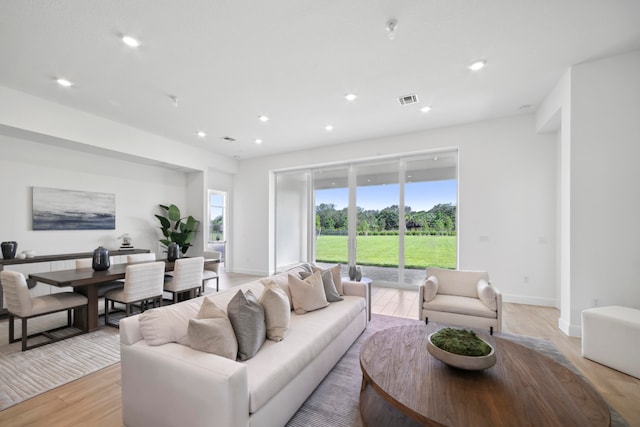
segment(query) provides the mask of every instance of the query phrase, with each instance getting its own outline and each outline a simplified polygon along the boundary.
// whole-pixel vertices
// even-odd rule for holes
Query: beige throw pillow
[[[289,301],[290,305],[290,310],[294,309],[293,308],[293,303],[289,287],[288,278],[288,274],[284,273],[279,273],[268,277],[270,278],[261,279],[261,283],[266,286],[272,281],[276,283],[285,293]]]
[[[341,265],[337,264],[336,266],[326,269],[327,271],[331,272],[335,287],[339,294],[340,295],[344,295],[344,292],[342,284],[341,275]],[[322,269],[314,265],[312,265],[313,272],[321,272],[326,270],[324,269]]]
[[[426,303],[434,299],[436,295],[438,290],[438,286],[439,286],[437,277],[432,275],[428,277],[425,281],[424,292],[424,299]]]
[[[290,290],[292,295],[294,310],[296,314],[302,314],[319,309],[323,308],[329,305],[325,295],[324,288],[320,272],[318,271],[304,280],[300,279],[292,274],[288,276]]]
[[[321,272],[321,274],[326,298],[329,303],[345,300],[340,295],[337,290],[334,283],[332,272],[329,270],[325,270]],[[301,279],[305,279],[311,276],[314,273],[306,272],[307,271],[299,273]]]
[[[219,355],[228,358],[232,360],[236,360],[238,351],[238,344],[232,326],[223,309],[218,306],[208,298],[205,298],[201,307],[195,319],[190,319],[188,327],[188,336],[191,347],[197,350]]]
[[[286,294],[278,284],[271,280],[266,280],[265,288],[259,300],[260,304],[264,307],[267,339],[278,342],[284,339],[289,327],[291,314],[290,302]]]
[[[486,280],[480,279],[477,284],[477,291],[479,299],[492,311],[497,311],[496,291]]]

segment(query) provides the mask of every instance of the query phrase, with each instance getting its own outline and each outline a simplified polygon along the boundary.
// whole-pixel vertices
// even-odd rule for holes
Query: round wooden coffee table
[[[363,380],[360,398],[360,411],[365,424],[371,426],[412,426],[416,425],[441,426],[610,426],[610,414],[607,404],[593,388],[569,369],[538,352],[503,338],[479,334],[496,349],[497,361],[493,367],[482,371],[467,371],[451,368],[433,357],[426,349],[427,335],[441,328],[435,324],[394,327],[380,331],[371,336],[362,346],[360,357]]]

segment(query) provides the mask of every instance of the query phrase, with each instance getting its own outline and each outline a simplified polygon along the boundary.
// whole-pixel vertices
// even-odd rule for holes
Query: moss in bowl
[[[437,332],[433,333],[428,337],[427,348],[432,355],[446,364],[457,368],[469,370],[479,370],[488,368],[492,366],[496,363],[496,356],[493,347],[485,341],[480,338],[472,331],[462,329],[448,328],[444,328]]]

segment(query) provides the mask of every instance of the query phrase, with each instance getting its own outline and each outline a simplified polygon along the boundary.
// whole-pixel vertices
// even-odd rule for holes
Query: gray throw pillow
[[[253,293],[249,290],[245,295],[240,289],[233,298],[229,302],[227,308],[227,314],[232,325],[238,344],[238,356],[239,360],[244,361],[253,357],[261,347],[266,339],[266,329],[264,309]]]
[[[345,300],[343,299],[338,292],[334,283],[332,271],[328,270],[321,271],[322,280],[326,298],[328,302],[333,302]],[[306,279],[314,273],[301,272],[299,274],[301,279]]]

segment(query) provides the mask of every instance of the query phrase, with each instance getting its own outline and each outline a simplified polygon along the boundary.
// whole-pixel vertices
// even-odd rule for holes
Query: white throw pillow
[[[291,314],[290,302],[284,290],[272,280],[268,280],[264,291],[259,300],[260,304],[264,307],[267,339],[278,342],[284,339],[289,327]]]
[[[424,299],[426,303],[434,299],[437,293],[439,284],[437,277],[432,275],[428,277],[425,281],[424,285]]]
[[[207,297],[203,301],[201,308],[197,315],[196,319],[190,319],[188,327],[188,336],[191,347],[197,350],[219,355],[228,358],[232,360],[236,360],[238,351],[238,344],[231,323],[223,309],[218,306]]]
[[[290,305],[290,310],[294,309],[293,308],[293,302],[289,286],[288,279],[288,273],[279,273],[266,278],[260,280],[263,285],[267,287],[270,282],[275,282],[285,293],[289,301]]]
[[[296,314],[302,314],[319,309],[323,308],[329,305],[326,298],[321,273],[318,271],[304,280],[300,279],[292,274],[288,276],[290,290],[292,295],[294,310]]]
[[[316,272],[331,271],[332,276],[334,284],[339,295],[344,295],[344,292],[342,284],[341,275],[341,265],[337,263],[337,265],[327,269],[322,269],[314,265],[311,266],[314,273]]]
[[[477,284],[477,291],[479,299],[492,311],[497,311],[496,291],[486,280],[480,279]]]
[[[188,334],[188,328],[189,320],[195,317],[199,309],[200,305],[187,302],[185,303],[148,310],[141,314],[139,318],[139,324],[141,333],[147,344],[152,346],[161,345],[172,342],[176,342],[185,345],[189,345]]]

